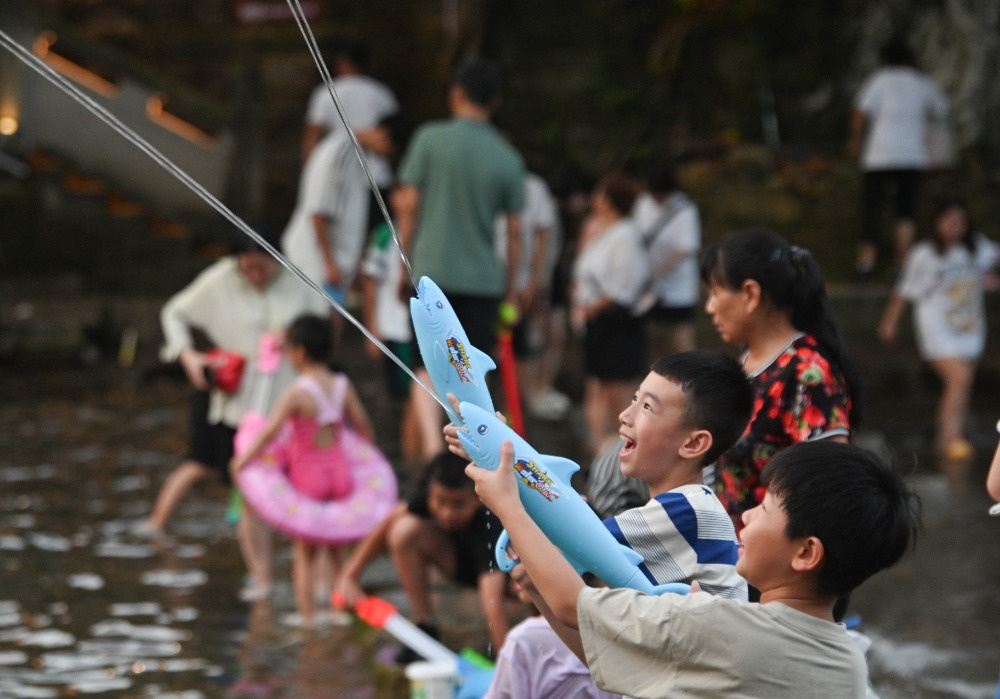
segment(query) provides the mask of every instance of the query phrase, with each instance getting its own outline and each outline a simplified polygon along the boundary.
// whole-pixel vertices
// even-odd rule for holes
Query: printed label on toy
[[[557,500],[560,495],[552,489],[553,481],[549,476],[532,461],[524,459],[517,459],[514,466],[519,476],[526,486],[537,491],[550,502]]]
[[[454,367],[459,378],[464,383],[468,383],[478,386],[478,383],[472,370],[470,360],[464,344],[456,336],[452,335],[446,339],[446,344],[450,362]]]

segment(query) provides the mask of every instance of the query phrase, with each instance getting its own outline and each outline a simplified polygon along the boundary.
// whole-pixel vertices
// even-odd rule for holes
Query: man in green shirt
[[[491,60],[480,58],[465,63],[456,71],[447,97],[452,118],[420,126],[403,158],[393,201],[400,238],[417,277],[428,276],[446,293],[473,346],[495,357],[498,304],[506,297],[513,301],[513,269],[520,257],[520,212],[524,205],[524,166],[522,158],[498,133],[489,120],[500,102],[501,77],[499,67]],[[421,390],[414,393],[427,459],[445,448],[440,429],[443,412],[432,397]],[[495,219],[506,216],[508,235],[506,260],[499,259],[494,244]],[[428,380],[426,370],[417,369],[421,381]]]

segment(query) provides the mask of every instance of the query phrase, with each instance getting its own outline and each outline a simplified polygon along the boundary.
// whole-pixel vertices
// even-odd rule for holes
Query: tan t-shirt
[[[752,604],[704,594],[650,596],[632,590],[584,588],[577,599],[580,630],[588,664],[600,688],[638,698],[671,697],[755,697],[807,699],[865,697],[867,672],[865,660],[844,626],[806,615],[780,603]]]

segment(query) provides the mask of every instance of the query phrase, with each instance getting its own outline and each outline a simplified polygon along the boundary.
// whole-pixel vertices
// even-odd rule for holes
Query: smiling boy
[[[640,569],[653,584],[698,581],[704,591],[742,600],[747,599],[746,583],[736,571],[737,541],[731,519],[711,488],[702,484],[702,467],[711,463],[737,440],[749,421],[753,405],[752,389],[738,361],[714,352],[690,351],[668,355],[656,361],[636,392],[631,404],[619,415],[620,435],[625,443],[619,454],[621,473],[648,484],[652,498],[646,504],[604,520],[607,527],[619,541],[644,557]]]
[[[521,577],[527,576],[544,602],[546,616],[580,632],[583,654],[600,688],[637,697],[864,697],[867,686],[864,657],[842,624],[833,622],[833,604],[875,573],[896,563],[915,541],[920,509],[918,497],[891,466],[877,455],[853,445],[822,441],[796,444],[778,454],[764,470],[770,486],[763,504],[745,513],[737,571],[761,592],[761,603],[748,603],[705,594],[649,596],[630,589],[590,589],[526,513],[517,492],[510,443],[503,444],[500,469],[493,471],[467,466],[481,500],[499,516],[521,558]]]

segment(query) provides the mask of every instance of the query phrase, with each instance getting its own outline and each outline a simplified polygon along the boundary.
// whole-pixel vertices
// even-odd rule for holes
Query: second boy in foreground
[[[554,621],[580,630],[586,660],[600,688],[637,697],[688,696],[769,697],[864,697],[866,689],[866,666],[860,651],[843,626],[833,622],[833,603],[876,572],[896,563],[914,542],[919,519],[919,500],[891,466],[874,454],[853,445],[826,442],[796,444],[777,455],[765,471],[770,487],[761,505],[745,513],[737,571],[761,592],[761,604],[744,603],[706,594],[648,596],[629,589],[590,589],[524,510],[517,492],[510,443],[504,443],[500,469],[490,472],[472,465],[466,468],[482,501],[501,518],[521,558],[520,577],[529,577]]]

